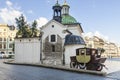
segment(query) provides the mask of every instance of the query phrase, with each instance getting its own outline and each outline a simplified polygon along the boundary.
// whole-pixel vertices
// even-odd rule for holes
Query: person
[[[92,50],[91,58],[91,62],[94,63],[98,62],[98,61],[101,59],[97,57],[96,50]]]

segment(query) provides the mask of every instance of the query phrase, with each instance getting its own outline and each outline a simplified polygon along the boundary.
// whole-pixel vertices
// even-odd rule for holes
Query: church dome
[[[54,7],[57,7],[61,5],[57,2],[59,1],[57,0],[56,5],[55,3]]]
[[[62,4],[63,7],[66,6],[70,7],[65,1],[63,5]]]
[[[68,14],[63,14],[62,17],[62,24],[72,24],[77,23],[76,19]]]
[[[81,36],[71,35],[72,34],[68,35],[65,37],[65,45],[80,44],[85,45],[85,42]]]

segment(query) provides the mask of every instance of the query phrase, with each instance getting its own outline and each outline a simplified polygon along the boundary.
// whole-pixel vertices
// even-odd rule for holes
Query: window
[[[2,49],[2,44],[0,44],[0,49]]]
[[[12,54],[12,52],[9,52],[9,54]]]
[[[6,29],[3,30],[6,31]]]
[[[13,48],[13,44],[9,44],[9,48]]]
[[[51,42],[55,42],[56,40],[56,36],[55,35],[51,35]]]
[[[0,41],[2,41],[2,38],[0,38]]]
[[[67,10],[65,7],[65,12],[66,14]]]
[[[52,28],[54,28],[54,25],[52,25]]]
[[[55,45],[52,45],[52,52],[55,52]]]
[[[4,38],[4,41],[6,41],[6,38]]]
[[[4,44],[4,49],[6,49],[6,44]]]
[[[12,38],[10,38],[10,41],[12,41]]]

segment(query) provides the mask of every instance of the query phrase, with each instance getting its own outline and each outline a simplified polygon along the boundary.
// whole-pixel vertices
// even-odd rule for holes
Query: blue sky
[[[70,6],[70,15],[71,15],[76,18],[77,21],[80,22],[85,33],[92,32],[94,32],[93,33],[97,31],[98,32],[104,36],[108,36],[111,41],[114,41],[120,43],[120,35],[119,37],[120,31],[120,0],[67,0],[67,2]],[[30,22],[34,20],[37,20],[42,23],[46,23],[48,21],[52,19],[53,12],[52,7],[56,2],[56,0],[0,0],[0,23],[14,24],[15,23],[14,18],[19,16],[20,14],[24,14],[28,22]],[[59,0],[59,3],[62,5],[64,1],[65,0]],[[43,24],[39,24],[40,26]]]

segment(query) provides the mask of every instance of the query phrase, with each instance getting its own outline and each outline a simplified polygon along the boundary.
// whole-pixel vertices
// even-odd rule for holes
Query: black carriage
[[[76,56],[71,56],[70,59],[71,60],[70,65],[71,68],[76,68],[83,69],[92,70],[101,71],[103,68],[104,67],[106,66],[103,64],[105,62],[106,58],[101,58],[101,50],[90,48],[78,48],[80,49],[76,49]]]

